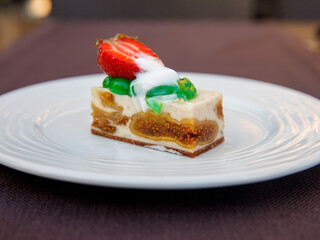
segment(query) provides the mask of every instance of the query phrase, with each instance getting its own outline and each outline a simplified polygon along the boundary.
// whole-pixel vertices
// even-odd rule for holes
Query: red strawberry
[[[143,55],[148,55],[159,59],[159,57],[149,48],[145,45],[137,41],[136,38],[129,37],[122,34],[118,34],[117,36],[108,40],[98,40],[96,46],[99,47],[98,53],[98,57],[97,62],[101,69],[108,75],[112,77],[119,77],[131,80],[135,79],[137,74],[140,70],[135,61],[139,56]]]

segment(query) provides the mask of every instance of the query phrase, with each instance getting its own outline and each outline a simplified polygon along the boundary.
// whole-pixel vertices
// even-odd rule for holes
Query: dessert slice
[[[122,35],[117,35],[116,37],[105,41],[98,40],[97,44],[99,48],[98,65],[108,74],[101,87],[93,87],[91,101],[93,121],[90,131],[94,134],[142,146],[146,146],[156,149],[180,153],[186,156],[194,157],[216,146],[224,141],[224,120],[222,104],[222,94],[217,92],[205,90],[197,90],[188,78],[180,78],[174,70],[165,67],[157,55],[152,50],[135,39]]]

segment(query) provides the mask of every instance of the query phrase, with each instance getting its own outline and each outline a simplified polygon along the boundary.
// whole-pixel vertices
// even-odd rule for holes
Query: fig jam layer
[[[169,113],[159,113],[157,116],[151,109],[146,112],[140,112],[135,114],[131,117],[131,121],[129,126],[131,130],[134,134],[147,139],[158,141],[170,141],[175,142],[181,146],[188,149],[194,149],[198,145],[202,146],[214,141],[219,131],[219,127],[216,121],[210,120],[199,121],[196,119],[182,119],[180,122],[172,118]]]
[[[113,109],[118,112],[123,112],[123,107],[119,105],[115,102],[115,98],[113,94],[109,92],[105,91],[99,91],[98,94],[100,100],[103,107],[109,107]]]
[[[222,100],[221,99],[215,107],[214,110],[219,119],[224,121],[223,108],[222,104]]]
[[[93,116],[93,121],[92,126],[96,127],[108,133],[115,133],[116,129],[116,125],[126,125],[129,119],[128,117],[122,114],[123,112],[123,107],[118,105],[114,100],[114,96],[110,93],[106,92],[99,92],[99,98],[101,101],[101,105],[104,107],[108,107],[114,110],[110,112],[103,111],[97,107],[93,104],[91,104],[92,109],[93,111],[91,115]]]

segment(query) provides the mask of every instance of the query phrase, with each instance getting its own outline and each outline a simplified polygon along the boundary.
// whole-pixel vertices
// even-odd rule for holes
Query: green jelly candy
[[[178,87],[173,85],[162,85],[155,87],[151,89],[146,93],[146,97],[149,98],[156,96],[169,95],[171,94],[180,92]]]
[[[181,91],[186,97],[189,101],[190,100],[196,97],[197,93],[197,91],[195,87],[191,81],[187,78],[183,78],[179,80],[178,79],[178,84]]]
[[[109,79],[109,83],[108,86],[111,92],[112,92],[119,95],[128,95],[129,91],[130,81],[123,78],[111,78],[113,79]]]
[[[103,87],[106,88],[110,87],[109,86],[110,79],[112,79],[112,77],[108,76],[104,79],[103,83]]]
[[[146,102],[149,107],[157,114],[159,114],[161,110],[162,106],[162,102],[158,99],[155,97],[151,98],[146,98]]]

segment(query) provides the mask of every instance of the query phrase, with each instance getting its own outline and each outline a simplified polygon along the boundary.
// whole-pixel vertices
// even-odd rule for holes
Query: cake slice
[[[99,40],[97,44],[99,48],[98,65],[108,74],[101,87],[93,87],[91,101],[93,121],[90,130],[94,134],[133,144],[171,152],[175,152],[190,157],[194,157],[216,146],[224,141],[224,120],[222,102],[222,94],[217,92],[205,90],[197,90],[190,80],[186,78],[180,78],[175,71],[164,66],[158,56],[147,47],[139,42],[135,38],[131,38],[124,35],[117,35],[116,37],[105,41]]]

